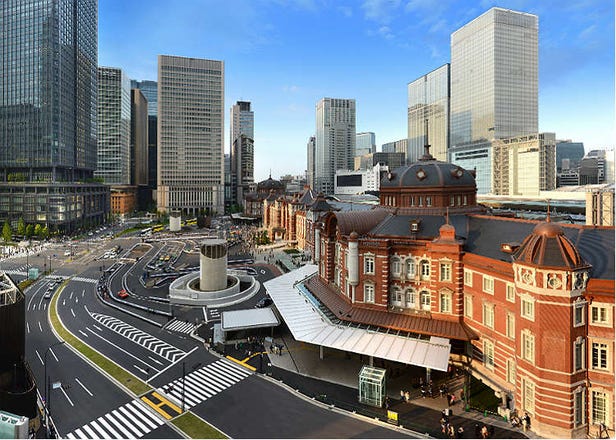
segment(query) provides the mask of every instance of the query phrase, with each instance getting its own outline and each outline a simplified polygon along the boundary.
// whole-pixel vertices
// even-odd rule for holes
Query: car
[[[118,297],[119,297],[123,299],[127,298],[129,295],[125,289],[120,289],[122,290],[118,291]]]
[[[267,307],[273,303],[272,299],[268,297],[264,297],[256,303],[255,308],[263,308]]]
[[[56,276],[55,278],[55,282],[58,283],[62,282],[63,280],[63,278],[59,276]]]
[[[66,250],[64,253],[64,256],[69,256],[71,255],[71,251],[70,250]]]
[[[48,299],[50,299],[52,296],[54,292],[54,288],[53,285],[50,285],[48,288],[48,289],[44,295],[43,294],[43,298]]]

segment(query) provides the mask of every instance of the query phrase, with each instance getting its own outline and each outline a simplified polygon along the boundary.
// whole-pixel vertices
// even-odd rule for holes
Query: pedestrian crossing
[[[210,308],[207,309],[208,315],[208,321],[219,321],[221,318],[219,310],[215,308],[210,309]]]
[[[27,272],[19,270],[5,270],[1,272],[3,272],[9,275],[11,275],[16,276],[14,275],[23,276],[27,276]]]
[[[185,377],[184,400],[186,408],[192,407],[214,396],[251,375],[252,373],[233,363],[225,359],[220,359],[188,374]],[[166,395],[173,397],[178,402],[182,402],[182,379],[181,377],[161,388]]]
[[[141,346],[172,362],[174,362],[187,353],[175,347],[116,318],[106,315],[95,313],[90,313],[94,319],[113,331],[123,336]]]
[[[86,439],[109,438],[113,439],[132,438],[142,438],[165,422],[164,413],[160,411],[160,404],[149,403],[145,395],[140,399],[134,400],[82,426],[67,434],[64,438],[73,439]],[[220,359],[186,375],[184,386],[184,399],[182,399],[182,381],[181,377],[161,387],[157,392],[172,399],[180,405],[184,401],[186,410],[218,394],[253,374],[253,373],[225,359]],[[150,410],[146,405],[151,407],[156,413]],[[158,399],[170,403],[163,398]]]
[[[76,281],[90,283],[95,284],[99,281],[96,279],[94,279],[82,277],[75,277],[71,278],[71,281]]]
[[[164,327],[167,330],[182,333],[188,334],[192,333],[196,326],[195,324],[185,321],[177,320],[173,320]]]
[[[110,412],[67,434],[65,438],[72,439],[85,439],[108,438],[114,439],[133,438],[140,438],[162,425],[164,421],[157,414],[151,411],[137,400],[134,400]]]

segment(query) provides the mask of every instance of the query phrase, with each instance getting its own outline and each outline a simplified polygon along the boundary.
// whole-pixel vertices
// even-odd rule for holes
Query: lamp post
[[[186,376],[185,369],[185,361],[182,363],[183,367],[182,386],[182,413],[186,412],[185,411],[185,374]]]
[[[48,388],[47,365],[47,356],[51,348],[65,343],[65,341],[59,341],[50,345],[46,350],[44,356],[44,386],[45,398],[44,402],[45,424],[47,432],[49,432],[49,422],[48,393]]]

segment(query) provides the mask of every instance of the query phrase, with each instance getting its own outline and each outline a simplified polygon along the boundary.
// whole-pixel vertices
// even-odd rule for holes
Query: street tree
[[[20,236],[24,236],[26,231],[26,226],[22,216],[20,217],[18,221],[17,229],[16,233]]]
[[[25,236],[28,238],[32,237],[34,233],[34,227],[32,224],[28,224],[26,227]]]
[[[2,231],[2,236],[5,242],[10,242],[12,238],[12,229],[8,221],[5,221]]]

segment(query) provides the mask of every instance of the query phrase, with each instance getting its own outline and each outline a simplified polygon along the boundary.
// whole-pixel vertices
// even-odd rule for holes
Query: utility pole
[[[50,345],[46,350],[44,356],[44,385],[45,399],[44,403],[45,425],[48,434],[49,432],[49,415],[50,407],[48,401],[50,394],[48,389],[50,384],[47,374],[47,356],[52,347],[60,345],[65,343],[65,341],[59,341]]]
[[[182,413],[186,412],[185,411],[185,374],[186,376],[185,369],[185,361],[182,363],[183,367],[182,386]]]

